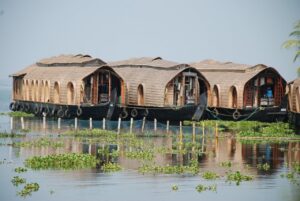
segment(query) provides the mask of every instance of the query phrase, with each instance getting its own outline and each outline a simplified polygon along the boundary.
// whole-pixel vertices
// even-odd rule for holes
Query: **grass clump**
[[[12,180],[11,179],[11,183],[15,186],[20,186],[18,185],[22,184],[26,183],[26,179],[24,178],[22,178],[18,176],[14,176]]]
[[[242,174],[238,171],[234,172],[232,172],[227,174],[227,181],[232,182],[232,181],[236,182],[236,185],[241,185],[239,184],[243,181],[249,181],[253,179],[253,177],[251,176],[244,175]]]
[[[91,168],[96,167],[96,157],[89,154],[88,154],[87,154],[65,153],[67,154],[62,154],[54,155],[56,154],[45,156],[36,156],[29,158],[25,160],[25,166],[29,168],[36,169],[74,169]]]
[[[214,172],[208,171],[207,171],[202,174],[202,178],[209,180],[214,180],[220,177]]]
[[[37,183],[29,183],[25,185],[23,189],[19,192],[17,192],[17,196],[18,195],[22,197],[25,197],[29,195],[31,195],[32,192],[35,192],[39,190],[39,184]]]
[[[217,192],[215,191],[217,191],[217,187],[218,186],[214,185],[207,186],[200,184],[198,185],[197,185],[195,189],[196,189],[196,191],[200,193],[201,192],[208,191],[206,190],[211,191]]]

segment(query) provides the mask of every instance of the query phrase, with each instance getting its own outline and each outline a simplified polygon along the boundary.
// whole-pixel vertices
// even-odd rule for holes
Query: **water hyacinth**
[[[22,167],[18,167],[13,170],[17,173],[20,173],[27,172],[27,169]]]
[[[96,167],[96,157],[89,154],[88,154],[87,154],[66,153],[66,154],[51,155],[45,156],[36,156],[29,158],[25,160],[25,166],[34,169],[75,169],[88,168],[92,168]]]
[[[251,176],[243,175],[238,171],[234,172],[232,172],[227,174],[227,181],[231,182],[232,181],[236,182],[236,185],[238,185],[243,181],[249,181],[253,179],[253,177]]]
[[[26,179],[24,178],[22,178],[18,176],[14,176],[12,180],[11,181],[14,186],[20,186],[18,185],[26,183]]]
[[[33,141],[21,142],[13,143],[13,146],[18,147],[51,147],[56,148],[65,146],[64,145],[64,143],[62,141],[52,140],[49,138],[40,138],[38,139]]]
[[[25,197],[29,195],[31,195],[32,192],[35,192],[39,190],[39,184],[37,183],[30,183],[26,184],[22,190],[18,192],[17,191],[17,195],[22,196],[20,197]]]

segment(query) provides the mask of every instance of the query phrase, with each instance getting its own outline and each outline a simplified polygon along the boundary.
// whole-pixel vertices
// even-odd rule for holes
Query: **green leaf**
[[[293,61],[295,62],[300,55],[300,51],[299,49],[296,53],[296,54]]]
[[[291,32],[289,36],[293,36],[300,37],[300,30],[296,30],[296,31]]]
[[[284,46],[282,47],[289,49],[287,48],[299,47],[300,45],[300,40],[292,39],[290,40],[286,40],[288,41],[284,42],[282,46]]]

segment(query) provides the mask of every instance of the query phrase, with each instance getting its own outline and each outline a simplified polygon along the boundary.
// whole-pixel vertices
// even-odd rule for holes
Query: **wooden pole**
[[[78,120],[76,116],[75,119],[75,124],[74,122],[75,126],[75,130],[79,129],[78,128]]]
[[[132,133],[133,125],[133,118],[131,118],[130,121],[130,135]]]
[[[60,131],[61,127],[61,118],[58,118],[58,128]]]
[[[103,126],[102,127],[104,131],[106,128],[106,120],[107,119],[103,118]]]
[[[157,130],[157,119],[155,117],[154,122],[154,132],[158,131]]]
[[[202,124],[202,152],[204,152],[204,141],[205,137],[204,139],[205,135],[205,125],[203,121]]]
[[[180,143],[182,144],[183,137],[182,126],[182,121],[180,121],[180,137],[179,135],[180,139]]]
[[[118,129],[117,134],[120,134],[121,122],[121,118],[119,116],[118,123]]]
[[[166,131],[168,135],[169,133],[169,120],[167,120]]]
[[[43,129],[46,129],[46,115],[43,114]]]
[[[194,143],[195,143],[196,133],[195,129],[196,130],[195,126],[195,122],[193,122],[192,127],[193,131],[192,129],[192,136],[193,140],[192,138],[193,142]]]
[[[218,123],[216,121],[215,128],[215,137],[218,138]]]
[[[24,124],[24,119],[25,118],[21,117],[21,128],[23,131],[25,127]]]
[[[10,129],[13,130],[13,117],[10,117]]]
[[[93,123],[92,125],[93,121],[92,123],[92,118],[89,118],[89,129],[93,129]]]
[[[146,117],[143,117],[142,128],[142,133],[144,133],[144,130]]]

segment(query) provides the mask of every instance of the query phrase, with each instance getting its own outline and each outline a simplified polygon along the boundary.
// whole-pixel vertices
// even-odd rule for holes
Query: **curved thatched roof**
[[[137,105],[137,90],[140,83],[144,89],[144,93],[145,105],[149,106],[164,107],[164,98],[165,88],[169,81],[170,81],[177,75],[183,71],[188,70],[195,72],[207,83],[208,83],[202,75],[195,69],[186,64],[181,64],[165,60],[159,57],[155,58],[144,57],[142,58],[136,58],[128,60],[121,61],[108,63],[123,79],[126,85],[127,89],[127,98],[128,104]]]
[[[274,68],[270,67],[260,64],[254,66],[243,64],[238,64],[230,62],[222,62],[211,60],[206,60],[199,62],[191,63],[190,65],[200,71],[206,78],[210,84],[212,90],[215,85],[219,88],[220,101],[219,105],[222,107],[228,107],[228,93],[231,87],[235,86],[237,90],[238,102],[238,108],[243,107],[243,95],[244,87],[248,81],[249,81],[257,75],[262,72],[268,70],[280,75]],[[284,82],[286,81],[282,78]]]

